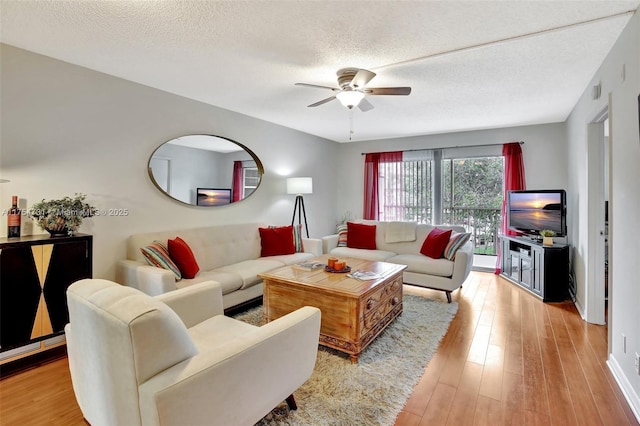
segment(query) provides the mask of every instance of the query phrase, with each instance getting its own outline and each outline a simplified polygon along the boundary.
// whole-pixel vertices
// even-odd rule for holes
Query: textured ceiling
[[[631,16],[639,1],[386,1],[61,1],[0,0],[1,42],[340,142],[348,141],[352,124],[353,141],[564,121]],[[305,106],[333,94],[327,90],[294,86],[296,82],[336,86],[335,71],[345,67],[367,68],[379,74],[367,85],[371,87],[412,86],[411,96],[373,96],[367,98],[376,108],[365,113],[354,109],[351,125],[350,111],[335,101],[311,109]]]

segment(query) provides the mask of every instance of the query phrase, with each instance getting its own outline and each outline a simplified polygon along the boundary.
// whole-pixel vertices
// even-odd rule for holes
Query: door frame
[[[605,255],[604,232],[605,215],[604,208],[604,184],[605,180],[604,153],[605,136],[604,127],[605,120],[609,117],[609,126],[611,125],[610,108],[610,98],[607,107],[597,113],[587,127],[587,168],[588,204],[587,269],[585,296],[585,320],[591,323],[603,325],[606,323],[605,314],[605,295],[604,276],[605,268],[604,263]],[[612,206],[611,199],[611,193],[609,190],[609,210]],[[611,142],[611,137],[609,137],[609,149]]]

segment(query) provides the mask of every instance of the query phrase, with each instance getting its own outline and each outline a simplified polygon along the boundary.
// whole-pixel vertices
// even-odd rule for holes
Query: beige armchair
[[[70,322],[65,328],[73,389],[85,419],[92,425],[253,425],[285,399],[295,409],[293,394],[311,375],[316,361],[320,324],[320,310],[307,306],[259,328],[223,315],[222,296],[219,284],[212,282],[201,283],[155,297],[149,296],[135,289],[101,279],[86,279],[74,283],[67,291]]]

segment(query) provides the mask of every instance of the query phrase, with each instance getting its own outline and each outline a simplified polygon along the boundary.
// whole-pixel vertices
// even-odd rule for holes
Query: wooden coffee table
[[[380,274],[381,278],[363,281],[348,277],[346,273],[332,273],[319,269],[310,271],[299,270],[293,266],[287,266],[259,275],[263,280],[263,294],[264,320],[268,322],[283,316],[303,306],[313,306],[319,308],[322,313],[319,343],[349,354],[352,362],[357,362],[360,354],[392,320],[402,313],[402,272],[407,266],[388,263],[348,258],[342,258],[353,270],[373,271]],[[311,261],[326,263],[327,256],[322,256]]]

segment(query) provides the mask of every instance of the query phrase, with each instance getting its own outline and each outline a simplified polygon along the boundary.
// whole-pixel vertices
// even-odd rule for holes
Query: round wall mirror
[[[148,165],[149,176],[154,184],[161,192],[178,201],[189,205],[210,207],[226,205],[240,201],[252,194],[258,188],[264,170],[260,161],[253,152],[239,143],[223,137],[210,135],[186,135],[168,141],[157,148],[151,156]]]

